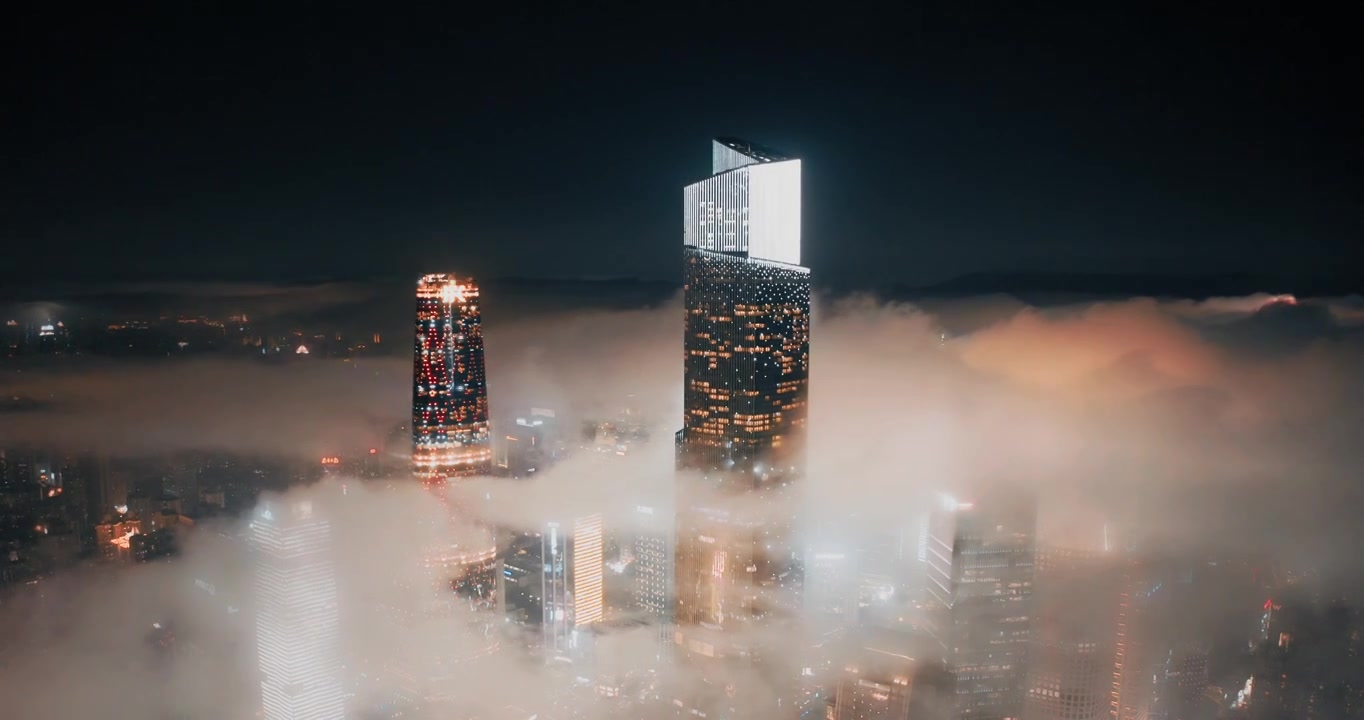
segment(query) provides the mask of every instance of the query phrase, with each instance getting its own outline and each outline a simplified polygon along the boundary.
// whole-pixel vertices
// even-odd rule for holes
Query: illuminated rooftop
[[[795,159],[787,154],[741,139],[730,137],[720,137],[713,140],[713,173],[717,174],[730,170],[750,165],[790,160]]]

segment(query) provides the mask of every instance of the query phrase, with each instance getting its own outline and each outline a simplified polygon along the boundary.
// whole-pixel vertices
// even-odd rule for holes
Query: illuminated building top
[[[412,418],[414,475],[427,482],[440,482],[448,478],[481,474],[488,471],[492,457],[489,441],[488,408],[478,287],[474,282],[447,274],[431,274],[421,278],[417,285]]]
[[[712,146],[715,175],[687,187],[684,196],[684,301],[686,314],[684,345],[684,423],[678,439],[682,467],[707,471],[734,471],[779,479],[799,469],[808,409],[810,271],[799,264],[801,196],[799,159],[736,138],[718,138]]]
[[[796,265],[800,265],[801,219],[801,161],[734,138],[720,138],[712,144],[714,175],[684,188],[684,245],[698,249],[741,255],[746,258]]]
[[[714,140],[712,146],[713,167],[712,172],[716,174],[741,167],[762,163],[781,162],[795,159],[785,154],[742,139],[730,137],[721,137]]]

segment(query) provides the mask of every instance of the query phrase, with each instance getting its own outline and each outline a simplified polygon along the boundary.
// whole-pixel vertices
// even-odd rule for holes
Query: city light
[[[491,468],[492,460],[480,314],[478,308],[479,290],[471,281],[458,281],[450,274],[430,274],[419,279],[416,295],[417,329],[414,350],[412,429],[413,444],[412,463],[414,475],[425,482],[439,483],[452,477],[486,474]]]

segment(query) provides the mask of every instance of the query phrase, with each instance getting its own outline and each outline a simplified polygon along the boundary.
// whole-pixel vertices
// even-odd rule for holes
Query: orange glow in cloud
[[[1154,301],[1138,301],[1115,305],[1098,305],[1066,317],[1035,310],[1023,310],[1008,321],[964,339],[960,344],[960,356],[969,366],[1029,385],[1054,390],[1078,389],[1087,392],[1143,392],[1185,383],[1216,384],[1218,361],[1208,346],[1192,332],[1160,312]]]

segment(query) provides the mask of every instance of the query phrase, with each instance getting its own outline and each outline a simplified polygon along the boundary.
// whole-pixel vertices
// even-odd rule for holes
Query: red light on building
[[[375,455],[379,452],[377,448],[370,448],[369,450],[369,454],[371,455]]]

